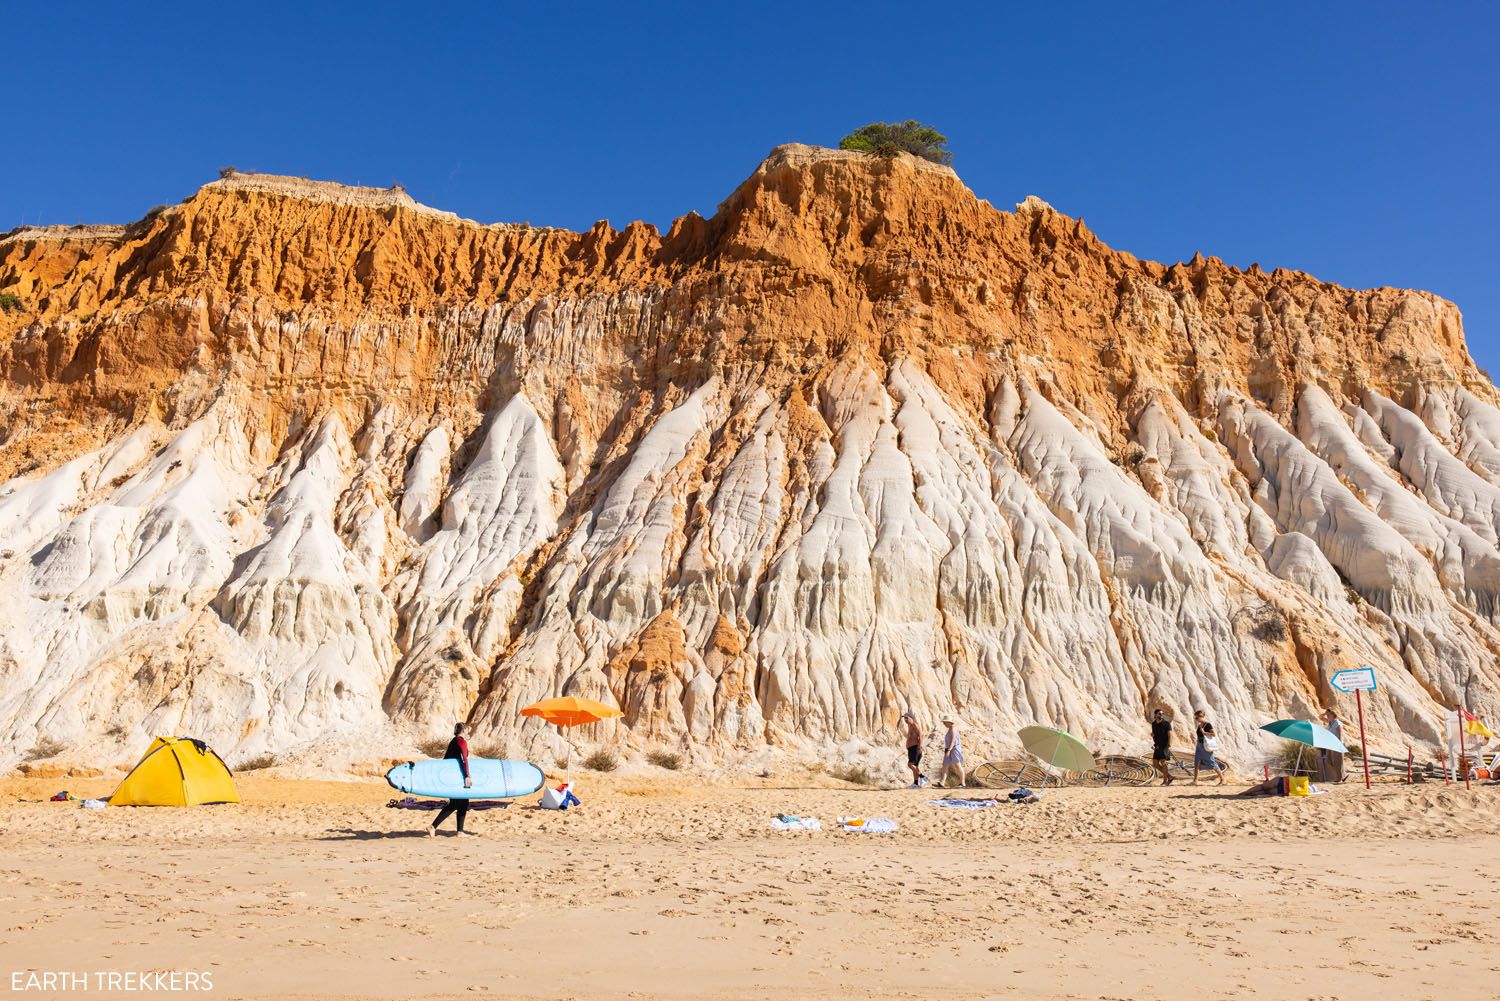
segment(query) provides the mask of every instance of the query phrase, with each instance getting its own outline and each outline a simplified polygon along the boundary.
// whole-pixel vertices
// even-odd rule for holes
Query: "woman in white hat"
[[[960,788],[965,785],[965,778],[960,737],[956,724],[956,719],[950,715],[944,715],[941,720],[945,727],[943,766],[938,786],[946,786],[950,769],[956,769]]]

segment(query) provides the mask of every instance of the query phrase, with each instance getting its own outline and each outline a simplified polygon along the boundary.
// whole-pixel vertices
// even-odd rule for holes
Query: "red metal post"
[[[1465,722],[1466,710],[1460,705],[1458,712],[1458,722],[1460,734],[1460,753],[1459,764],[1463,771],[1464,781],[1466,790],[1470,789],[1470,770],[1468,766]]]
[[[1361,747],[1362,753],[1365,785],[1367,790],[1371,787],[1368,764],[1368,752],[1362,704],[1362,692],[1356,689],[1356,696],[1361,738]]]
[[[1410,747],[1408,749],[1408,783],[1412,784],[1414,780],[1413,775],[1413,753]]]

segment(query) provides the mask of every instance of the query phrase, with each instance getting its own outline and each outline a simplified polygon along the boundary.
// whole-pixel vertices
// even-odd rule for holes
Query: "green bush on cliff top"
[[[947,138],[931,127],[915,120],[897,123],[878,122],[869,124],[844,137],[839,144],[840,149],[864,152],[877,156],[891,158],[904,151],[936,163],[947,165],[952,163],[952,154],[947,148]]]

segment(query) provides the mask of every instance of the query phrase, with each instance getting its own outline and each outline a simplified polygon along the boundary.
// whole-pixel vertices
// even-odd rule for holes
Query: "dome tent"
[[[179,737],[157,737],[137,764],[125,778],[109,799],[111,806],[184,806],[221,803],[236,803],[240,801],[229,770],[221,758],[201,740]]]

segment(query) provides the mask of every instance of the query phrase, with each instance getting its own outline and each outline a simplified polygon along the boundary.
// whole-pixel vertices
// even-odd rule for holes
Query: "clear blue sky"
[[[605,217],[618,226],[638,217],[662,225],[692,208],[708,215],[774,144],[790,140],[829,145],[869,120],[925,119],[949,134],[958,172],[975,192],[1005,209],[1032,192],[1087,223],[1111,245],[1170,263],[1202,250],[1235,264],[1295,267],[1346,285],[1430,288],[1460,304],[1475,358],[1500,373],[1500,192],[1500,76],[1495,55],[1500,19],[1496,4],[1294,3],[1073,4],[571,3],[370,3],[11,4],[5,16],[7,103],[0,171],[0,230],[24,223],[121,222],[186,196],[222,165],[366,184],[403,183],[416,199],[483,221],[519,221],[579,228]]]

